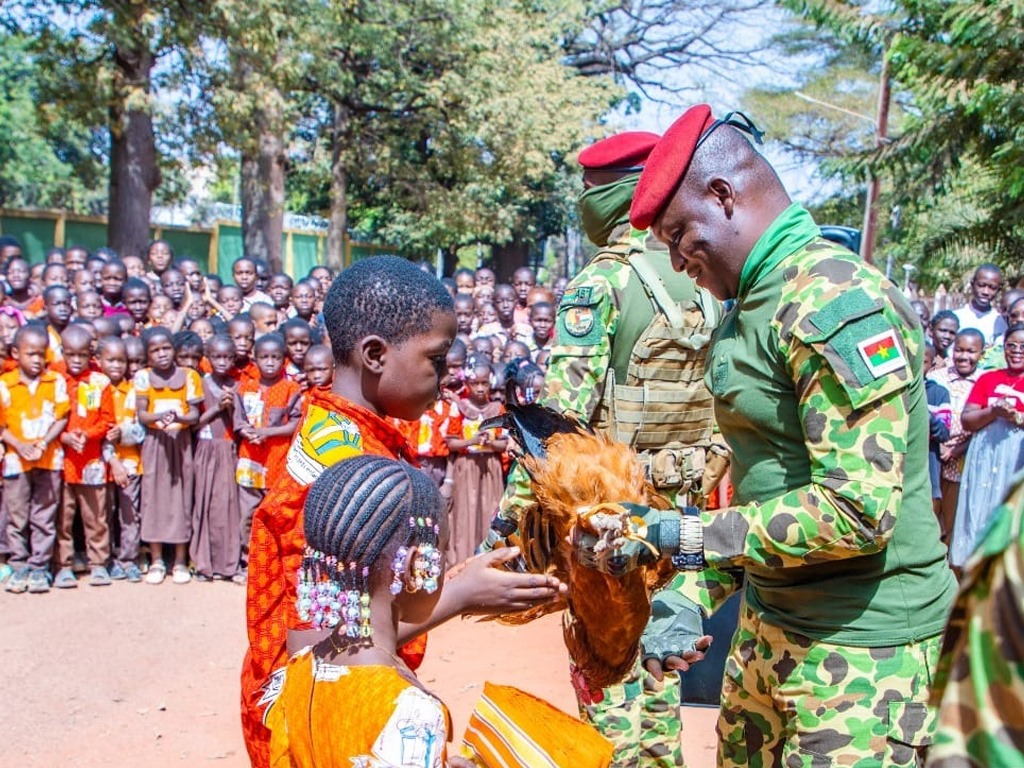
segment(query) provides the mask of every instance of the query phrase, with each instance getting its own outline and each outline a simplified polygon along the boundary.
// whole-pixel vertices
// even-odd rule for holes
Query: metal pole
[[[877,203],[880,192],[880,179],[872,173],[869,177],[862,230],[861,255],[865,262],[872,263],[876,236],[877,222]],[[883,55],[877,118],[876,139],[876,148],[880,148],[885,142],[887,135],[888,116],[890,103],[890,78],[889,63],[883,50]]]

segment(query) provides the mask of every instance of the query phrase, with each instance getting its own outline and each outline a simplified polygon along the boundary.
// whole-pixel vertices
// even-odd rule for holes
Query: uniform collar
[[[793,203],[782,212],[769,226],[755,244],[745,262],[740,275],[737,297],[742,298],[758,280],[769,273],[788,255],[820,236],[820,230],[809,213],[799,203]]]

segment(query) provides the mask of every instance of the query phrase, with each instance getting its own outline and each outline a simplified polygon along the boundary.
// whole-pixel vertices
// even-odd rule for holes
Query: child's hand
[[[177,412],[172,409],[161,414],[159,418],[158,424],[164,428],[168,427],[174,424],[179,419]]]
[[[456,604],[460,605],[459,613],[494,614],[523,611],[537,605],[560,599],[569,589],[552,575],[511,572],[502,567],[504,563],[514,560],[520,553],[519,547],[509,547],[485,553],[469,559],[453,573],[452,579],[445,588],[457,591]]]
[[[81,453],[84,449],[86,442],[86,438],[83,432],[77,431],[67,431],[61,434],[60,440],[63,444],[69,447],[77,453]]]
[[[114,457],[110,462],[111,473],[115,482],[119,487],[124,488],[128,485],[130,479],[122,463]]]
[[[221,409],[229,411],[233,410],[235,393],[233,388],[226,388],[220,396],[219,405]]]
[[[257,431],[251,426],[241,428],[240,432],[241,436],[248,442],[251,442],[255,444],[259,443],[261,439]]]
[[[105,437],[106,441],[112,444],[116,444],[120,443],[122,435],[121,434],[121,428],[118,426],[114,426],[109,430]]]
[[[36,461],[43,455],[44,449],[40,442],[23,442],[19,441],[15,443],[15,449],[19,456],[27,461]]]

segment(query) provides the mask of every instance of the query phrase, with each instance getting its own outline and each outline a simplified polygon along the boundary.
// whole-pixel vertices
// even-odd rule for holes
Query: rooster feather
[[[579,432],[554,434],[545,441],[545,455],[523,458],[538,505],[526,513],[520,527],[521,551],[534,554],[526,558],[530,570],[550,572],[569,585],[562,631],[569,653],[591,689],[598,689],[621,681],[629,673],[637,657],[640,636],[649,619],[651,593],[668,581],[672,574],[671,566],[659,560],[655,566],[641,567],[618,578],[579,564],[569,540],[574,526],[591,527],[584,513],[597,505],[612,502],[633,502],[664,509],[670,504],[652,488],[639,461],[627,446],[615,443],[602,436]]]

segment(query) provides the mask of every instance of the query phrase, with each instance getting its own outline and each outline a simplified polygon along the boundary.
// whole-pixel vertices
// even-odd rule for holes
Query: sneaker
[[[29,568],[23,567],[14,570],[10,578],[5,587],[6,591],[11,593],[20,594],[26,592],[28,588]]]
[[[112,582],[111,576],[106,568],[102,566],[97,566],[92,568],[89,580],[90,586],[109,586]]]
[[[237,572],[231,579],[232,583],[237,585],[244,586],[247,584],[247,569],[242,569]]]
[[[73,568],[65,567],[58,572],[54,581],[54,587],[61,589],[66,589],[77,588],[77,580]]]
[[[176,584],[186,584],[190,582],[192,577],[186,565],[180,564],[173,565],[172,574],[172,581]]]
[[[0,563],[0,584],[3,584],[11,576],[13,572],[13,568],[9,564],[5,563]]]
[[[89,572],[89,568],[86,560],[82,554],[77,552],[73,556],[72,570],[76,574],[83,574]]]
[[[115,561],[111,566],[108,573],[111,580],[118,581],[126,579],[126,573],[121,564]]]
[[[159,585],[163,582],[166,576],[166,567],[162,561],[156,561],[150,565],[145,580],[147,584]]]
[[[200,583],[209,583],[213,581],[213,577],[206,574],[199,572],[197,572],[191,577],[196,581]]]
[[[34,569],[30,571],[28,578],[28,592],[35,594],[48,593],[51,588],[51,575],[47,570],[41,569]]]
[[[139,567],[136,563],[130,563],[124,567],[125,579],[130,583],[138,583],[143,580],[143,576]]]

